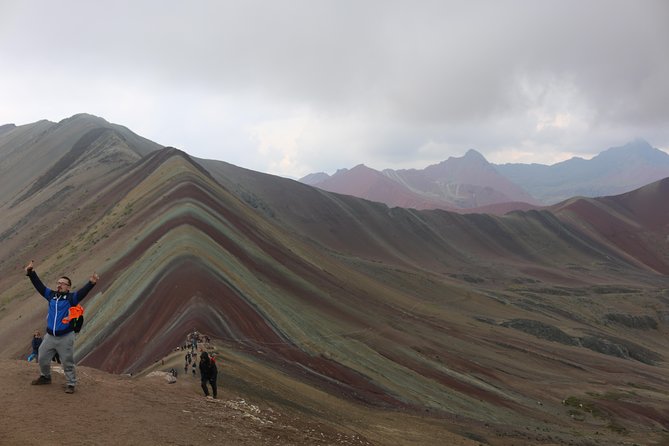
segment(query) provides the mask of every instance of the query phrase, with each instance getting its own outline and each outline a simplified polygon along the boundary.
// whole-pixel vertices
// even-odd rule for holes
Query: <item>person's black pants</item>
[[[214,378],[205,379],[201,379],[201,386],[204,392],[205,396],[209,396],[209,393],[207,383],[211,384],[212,390],[212,394],[214,398],[217,398],[217,388],[216,377],[212,377]]]

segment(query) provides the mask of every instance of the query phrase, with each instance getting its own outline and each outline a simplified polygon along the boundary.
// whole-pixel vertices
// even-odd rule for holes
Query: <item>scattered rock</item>
[[[153,371],[146,375],[147,378],[152,378],[157,377],[165,379],[166,381],[167,382],[171,384],[175,383],[177,379],[170,373],[162,371]]]
[[[578,339],[569,335],[556,327],[536,320],[520,319],[514,319],[501,324],[502,326],[519,330],[543,339],[567,345],[579,345]]]
[[[656,329],[658,328],[658,322],[653,318],[647,315],[639,316],[617,313],[610,313],[603,316],[606,322],[615,323],[629,328],[645,330]]]

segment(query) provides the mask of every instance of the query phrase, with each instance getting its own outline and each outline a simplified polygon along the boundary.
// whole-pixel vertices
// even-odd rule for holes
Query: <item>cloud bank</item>
[[[176,146],[196,156],[222,160],[251,169],[293,177],[364,163],[376,169],[422,167],[475,148],[493,162],[539,162],[549,164],[577,155],[586,157],[641,136],[657,148],[669,149],[669,50],[669,4],[665,1],[419,1],[197,1],[44,2],[16,0],[0,2],[0,123],[29,123],[43,118],[56,121],[80,112],[96,114],[162,144]]]

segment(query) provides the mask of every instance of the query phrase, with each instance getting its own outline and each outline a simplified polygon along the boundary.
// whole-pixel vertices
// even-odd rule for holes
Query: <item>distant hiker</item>
[[[208,382],[211,385],[213,398],[217,398],[217,367],[215,361],[209,357],[207,352],[203,352],[201,355],[200,363],[199,363],[201,379],[201,385],[204,392],[205,396],[209,396],[207,384]]]
[[[193,332],[191,335],[191,348],[193,351],[197,351],[197,344],[199,335],[196,329],[195,328]]]
[[[32,341],[31,345],[32,347],[32,353],[27,357],[28,362],[30,362],[34,359],[39,360],[39,348],[43,340],[41,334],[38,330],[35,330]]]
[[[51,384],[51,359],[57,354],[62,361],[64,373],[67,381],[65,393],[74,393],[76,382],[74,355],[74,342],[75,334],[71,325],[62,321],[69,317],[69,308],[75,306],[84,299],[97,282],[99,276],[94,272],[85,285],[75,292],[70,291],[71,281],[68,277],[63,276],[58,279],[56,291],[48,288],[42,283],[34,270],[33,260],[25,268],[26,273],[36,290],[47,300],[49,308],[48,312],[46,333],[38,351],[38,360],[40,367],[40,377],[30,383],[34,385]]]

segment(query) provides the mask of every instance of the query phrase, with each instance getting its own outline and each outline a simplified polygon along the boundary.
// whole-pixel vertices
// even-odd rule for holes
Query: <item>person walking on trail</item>
[[[31,344],[32,349],[32,353],[28,356],[27,361],[31,363],[33,359],[35,359],[39,360],[39,354],[38,356],[39,348],[42,342],[42,338],[41,334],[39,330],[35,330]]]
[[[99,278],[95,272],[91,275],[88,282],[77,291],[70,291],[71,280],[64,275],[57,280],[55,290],[47,287],[42,283],[34,269],[33,260],[25,268],[26,273],[35,288],[48,302],[48,312],[46,333],[38,351],[38,360],[40,368],[40,376],[32,381],[32,385],[51,384],[51,361],[55,354],[60,356],[67,383],[65,393],[75,393],[76,379],[74,357],[74,343],[75,333],[69,323],[65,322],[69,320],[69,309],[82,301],[95,285]]]
[[[199,365],[201,378],[201,386],[204,392],[205,396],[209,397],[209,393],[207,384],[211,385],[213,398],[217,398],[217,367],[215,361],[211,358],[209,356],[207,352],[202,352]]]

